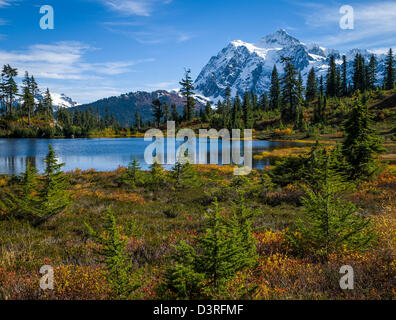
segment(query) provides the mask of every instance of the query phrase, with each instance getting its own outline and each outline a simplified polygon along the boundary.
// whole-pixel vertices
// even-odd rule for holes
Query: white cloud
[[[4,7],[12,5],[13,2],[17,2],[14,0],[0,0],[0,7]]]
[[[93,63],[89,63],[84,60],[84,56],[87,52],[95,49],[79,42],[60,42],[53,44],[38,44],[30,46],[26,51],[8,51],[0,50],[0,65],[5,64],[10,64],[19,69],[21,73],[26,70],[38,78],[68,80],[77,80],[100,79],[102,75],[116,75],[133,71],[131,67],[139,63],[153,61],[153,59],[149,59],[133,61],[116,61]]]
[[[160,90],[158,89],[164,90],[168,90],[175,87],[178,83],[177,81],[164,81],[166,82],[153,83],[147,84],[144,86],[148,89],[153,90]]]
[[[88,54],[94,50],[99,50],[79,42],[60,42],[52,44],[35,44],[22,51],[10,51],[0,50],[0,66],[4,64],[9,64],[19,70],[19,80],[24,76],[24,72],[27,71],[37,79],[41,89],[49,88],[53,92],[60,93],[64,93],[80,103],[87,103],[102,98],[114,95],[118,95],[123,92],[128,92],[126,88],[117,85],[117,78],[113,76],[134,72],[133,67],[141,63],[156,61],[153,59],[145,59],[126,61],[88,62]]]
[[[174,42],[179,43],[187,41],[191,39],[192,35],[179,30],[173,27],[169,26],[163,26],[159,27],[151,25],[135,25],[133,29],[127,29],[128,25],[118,25],[114,24],[112,25],[107,25],[107,30],[112,32],[126,36],[133,39],[138,42],[144,44],[157,44]]]
[[[102,2],[108,7],[112,10],[124,15],[150,16],[152,12],[156,9],[156,7],[162,4],[168,4],[172,2],[172,0],[99,0]]]
[[[395,40],[396,20],[396,2],[385,1],[367,4],[357,4],[352,6],[354,10],[355,26],[354,30],[341,30],[339,26],[339,22],[342,15],[339,12],[341,5],[334,5],[330,6],[317,3],[305,3],[303,6],[311,11],[306,16],[306,21],[307,25],[318,30],[321,29],[328,32],[329,35],[321,39],[324,44],[331,45],[341,45],[345,44],[362,45],[371,45],[378,46],[384,44],[390,43]]]

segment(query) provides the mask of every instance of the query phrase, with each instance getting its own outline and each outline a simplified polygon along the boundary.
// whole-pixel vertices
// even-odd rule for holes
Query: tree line
[[[342,63],[337,63],[335,55],[330,56],[328,68],[326,76],[318,76],[313,67],[309,72],[305,86],[301,74],[293,64],[292,58],[282,56],[281,61],[285,73],[281,77],[275,64],[271,76],[271,84],[268,92],[265,92],[259,96],[253,92],[246,91],[241,98],[237,93],[233,98],[230,87],[226,87],[224,99],[217,102],[217,106],[214,110],[209,102],[205,107],[195,112],[193,83],[190,74],[191,70],[187,70],[185,76],[181,82],[181,93],[185,99],[184,111],[182,117],[176,112],[176,106],[172,106],[172,112],[166,103],[162,103],[158,100],[153,100],[153,116],[156,125],[172,120],[177,122],[186,121],[191,121],[194,117],[204,123],[209,123],[212,127],[233,129],[254,128],[255,124],[255,119],[259,119],[263,112],[269,112],[280,113],[282,123],[294,123],[296,128],[300,129],[307,126],[303,114],[310,106],[313,110],[313,115],[310,124],[326,123],[326,115],[328,99],[347,97],[359,92],[363,93],[374,90],[393,90],[395,83],[395,66],[393,53],[391,48],[386,57],[382,84],[377,80],[378,70],[376,56],[372,55],[368,61],[360,53],[356,54],[353,63],[352,74],[348,74],[348,64],[346,56],[342,55]]]
[[[71,110],[61,107],[54,113],[53,101],[48,87],[41,96],[38,84],[33,75],[31,75],[26,71],[20,89],[15,80],[18,75],[18,70],[8,64],[3,66],[1,73],[0,84],[0,121],[0,130],[4,131],[6,136],[25,137],[47,137],[62,136],[73,137],[86,136],[94,130],[103,130],[110,127],[116,131],[120,129],[120,124],[114,117],[107,112],[104,118],[99,115],[99,111],[89,108],[84,111],[80,111],[77,107]]]

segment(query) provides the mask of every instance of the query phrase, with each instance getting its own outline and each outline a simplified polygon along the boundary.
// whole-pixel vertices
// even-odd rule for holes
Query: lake
[[[41,173],[44,168],[44,160],[48,150],[48,144],[52,145],[58,156],[60,161],[66,164],[63,170],[68,171],[79,169],[84,170],[93,169],[100,171],[111,171],[116,169],[120,166],[126,166],[135,156],[140,163],[143,170],[149,169],[144,160],[144,152],[147,146],[151,144],[142,138],[119,138],[115,139],[109,138],[88,138],[86,139],[0,139],[0,174],[18,174],[24,171],[27,161],[31,161]],[[304,144],[286,142],[252,141],[253,155],[260,154],[261,152],[280,148],[286,148],[300,146]],[[261,169],[274,163],[274,159],[253,159],[253,167]],[[221,141],[219,141],[219,150],[221,150]],[[199,141],[197,147],[204,142]],[[177,142],[176,145],[180,145],[183,142]],[[171,167],[167,165],[167,170]],[[219,157],[221,163],[221,155]]]

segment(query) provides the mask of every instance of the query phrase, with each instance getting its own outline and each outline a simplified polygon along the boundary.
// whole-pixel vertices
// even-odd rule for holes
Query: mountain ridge
[[[259,95],[270,90],[272,68],[275,64],[281,77],[283,70],[283,66],[281,62],[281,57],[290,57],[297,70],[301,72],[305,84],[309,71],[313,66],[318,76],[327,74],[330,56],[334,54],[337,66],[342,64],[342,53],[335,49],[322,47],[314,43],[307,44],[288,34],[286,30],[280,29],[274,33],[263,37],[253,44],[239,40],[233,40],[215,56],[211,57],[209,61],[203,68],[194,83],[198,108],[203,106],[209,101],[214,105],[219,99],[224,99],[226,88],[230,86],[233,97],[237,94],[241,96],[247,91],[252,91]],[[182,115],[184,99],[177,90],[157,90],[152,92],[138,91],[102,99],[77,107],[82,110],[88,108],[99,109],[100,116],[105,116],[107,108],[123,125],[130,125],[134,123],[136,108],[144,121],[152,120],[152,110],[151,101],[157,98],[169,104],[176,103],[178,112]],[[354,48],[345,53],[348,65],[347,72],[351,79],[353,66],[352,62],[357,53],[363,54],[367,64],[373,53],[377,59],[377,79],[381,81],[384,68],[385,54],[377,54],[365,49]]]
[[[233,40],[215,56],[212,57],[202,70],[194,83],[197,93],[209,98],[214,101],[224,98],[226,87],[230,87],[233,95],[241,95],[246,91],[254,91],[257,95],[269,91],[272,69],[275,64],[279,73],[283,74],[283,67],[281,63],[281,56],[290,57],[297,70],[301,72],[305,82],[309,71],[313,67],[319,76],[327,73],[329,59],[331,55],[335,56],[338,66],[342,63],[342,53],[335,49],[321,47],[316,43],[307,44],[302,42],[289,34],[284,29],[280,29],[274,33],[264,37],[254,44],[238,40]],[[376,56],[378,64],[378,79],[381,79],[384,68],[385,55],[372,52],[368,50],[355,48],[350,50],[346,53],[349,75],[352,68],[352,61],[357,53],[362,53],[367,63],[372,54]]]
[[[153,121],[152,112],[152,101],[158,99],[162,102],[168,104],[170,108],[172,104],[176,104],[178,113],[181,115],[183,113],[184,103],[184,97],[181,96],[180,93],[174,90],[170,91],[162,90],[157,90],[152,92],[141,91],[131,92],[117,96],[113,96],[108,98],[104,98],[89,104],[85,104],[77,107],[81,112],[87,109],[93,108],[94,112],[99,111],[100,116],[105,117],[108,109],[109,114],[114,116],[119,121],[121,125],[131,125],[135,123],[136,108],[138,110],[140,118],[144,121]],[[196,108],[198,109],[203,107],[205,99],[202,97],[198,97]]]

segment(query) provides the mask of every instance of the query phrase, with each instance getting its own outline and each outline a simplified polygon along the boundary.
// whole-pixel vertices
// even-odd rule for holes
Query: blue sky
[[[284,27],[292,35],[304,42],[316,42],[323,46],[343,50],[358,47],[381,51],[396,45],[396,1],[324,1],[316,2],[287,0],[281,1],[247,0],[242,1],[230,0],[46,0],[39,1],[23,0],[0,0],[0,65],[8,63],[19,68],[20,76],[27,70],[35,75],[42,88],[49,87],[52,92],[64,93],[81,103],[91,102],[99,98],[137,90],[176,89],[185,67],[191,68],[195,78],[211,56],[216,54],[231,41],[237,39],[254,43],[264,36]],[[355,30],[343,30],[339,28],[340,7],[347,4],[355,9]],[[42,5],[51,5],[55,12],[55,30],[41,30],[39,26],[40,15],[39,10]]]

